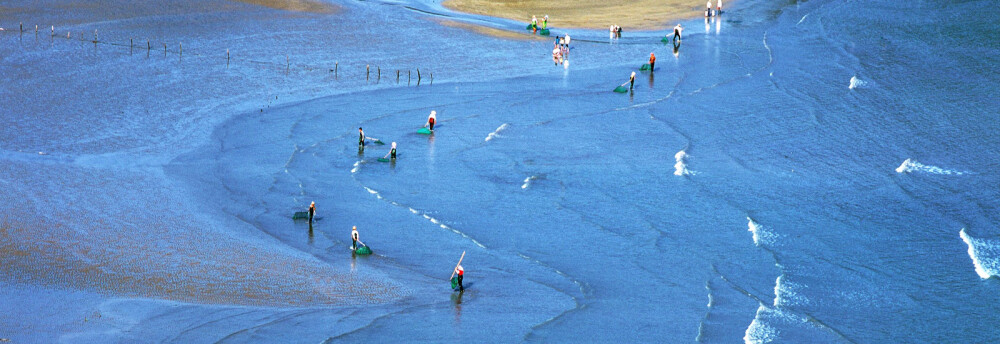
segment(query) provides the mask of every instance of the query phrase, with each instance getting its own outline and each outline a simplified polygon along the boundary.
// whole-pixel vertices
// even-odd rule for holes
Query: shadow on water
[[[460,324],[461,322],[462,303],[462,299],[464,294],[464,290],[452,293],[451,298],[455,305],[455,319],[454,321],[456,325]]]

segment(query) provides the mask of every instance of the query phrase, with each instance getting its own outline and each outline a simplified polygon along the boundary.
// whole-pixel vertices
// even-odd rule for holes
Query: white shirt
[[[570,36],[567,34],[565,37],[565,44],[568,45],[570,44]]]
[[[357,230],[352,230],[352,239],[354,240],[358,240],[359,238],[359,234]]]
[[[720,8],[721,10],[722,4],[722,0],[718,0],[717,4],[718,8]]]
[[[707,8],[711,9],[711,4],[710,0],[707,2]]]

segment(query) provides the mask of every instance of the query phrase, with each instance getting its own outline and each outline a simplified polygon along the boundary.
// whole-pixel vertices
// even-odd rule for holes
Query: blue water
[[[1000,300],[999,136],[998,11],[989,1],[733,2],[723,18],[688,20],[680,48],[658,42],[663,32],[629,32],[615,40],[601,30],[561,30],[553,19],[553,34],[573,36],[568,66],[551,64],[551,39],[504,40],[440,24],[452,20],[523,32],[523,23],[451,12],[430,1],[338,2],[335,14],[296,13],[228,2],[189,3],[166,1],[75,6],[57,0],[0,5],[0,186],[0,337],[17,342],[359,342],[363,341],[586,342],[993,342],[1000,339],[996,306]],[[389,146],[357,147],[357,127],[387,143],[397,141],[399,156],[394,163],[378,162]],[[638,72],[633,93],[612,93],[652,52],[659,56],[655,72]],[[463,251],[467,291],[449,291],[447,277]],[[365,258],[350,256],[352,225],[376,254]],[[311,226],[290,218],[314,200],[321,218]],[[416,134],[431,109],[439,113],[434,135]],[[12,32],[22,20],[29,32]]]

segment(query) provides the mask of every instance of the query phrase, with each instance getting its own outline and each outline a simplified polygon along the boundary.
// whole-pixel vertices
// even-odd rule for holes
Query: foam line
[[[962,171],[947,169],[935,166],[922,164],[912,159],[908,158],[899,166],[894,170],[898,173],[902,173],[921,172],[942,175],[963,175],[967,173]]]

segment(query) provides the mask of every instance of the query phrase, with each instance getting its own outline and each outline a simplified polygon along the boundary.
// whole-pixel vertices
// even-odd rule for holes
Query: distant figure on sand
[[[362,128],[360,126],[359,128],[359,145],[364,146],[366,138]]]
[[[717,10],[716,14],[718,15],[721,14],[722,10],[722,0],[718,0],[717,3]]]
[[[351,233],[352,239],[352,249],[357,250],[357,245],[359,241],[359,234],[355,225],[352,228],[352,235]]]
[[[464,276],[464,269],[459,263],[455,270],[456,275],[457,273],[457,278],[459,289],[460,291],[464,290],[463,282]]]
[[[651,73],[654,70],[656,58],[654,54],[654,53],[651,52],[649,60],[650,70]]]
[[[533,15],[532,18],[531,24],[533,31],[537,31],[537,27],[538,22],[537,17]]]
[[[427,121],[427,125],[429,128],[429,130],[433,131],[434,129],[434,125],[436,121],[436,111],[432,110],[429,116]]]
[[[634,84],[635,77],[636,73],[634,71],[631,73],[630,80],[630,91],[633,88]]]
[[[570,42],[570,37],[568,33],[565,37],[565,45],[568,49]]]
[[[712,15],[712,6],[710,0],[708,0],[707,4],[707,8],[705,14],[706,17],[711,17]]]
[[[547,16],[546,14],[543,18],[542,24],[542,28],[545,29],[547,29],[548,14]]]
[[[674,28],[674,33],[673,40],[675,41],[679,41],[681,38],[681,33],[683,29],[680,24],[677,24]]]
[[[309,216],[309,222],[312,223],[316,210],[315,206],[315,202],[311,202],[310,206],[308,210]]]

